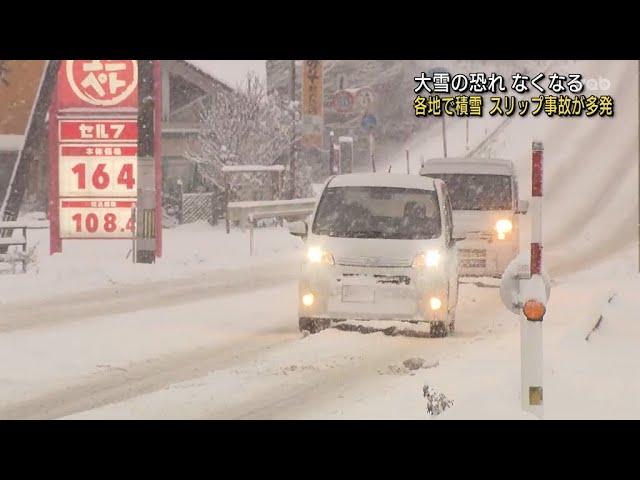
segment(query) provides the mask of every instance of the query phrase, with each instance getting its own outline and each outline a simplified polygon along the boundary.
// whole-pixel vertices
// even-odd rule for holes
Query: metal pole
[[[442,132],[443,146],[443,150],[444,156],[446,159],[447,155],[446,133],[445,116],[443,113],[442,118]]]
[[[60,213],[59,190],[59,178],[58,123],[58,107],[57,80],[56,85],[53,90],[51,104],[49,111],[49,188],[49,208],[48,213],[50,225],[50,255],[62,252],[62,241],[60,237]]]
[[[156,223],[157,213],[155,161],[154,154],[155,138],[154,92],[154,71],[153,60],[138,60],[138,93],[139,97],[138,120],[138,187],[136,207],[137,208],[136,243],[137,248],[136,257],[136,263],[154,263],[156,258],[156,232],[159,227]]]
[[[160,60],[153,60],[153,81],[154,113],[154,141],[153,150],[155,177],[155,253],[156,257],[162,257],[162,221],[163,217],[162,204],[163,173],[162,164],[162,73]]]
[[[407,174],[410,174],[410,160],[409,149],[406,149],[406,164]]]
[[[375,142],[373,132],[369,132],[369,144],[370,156],[372,172],[376,173],[375,158]]]
[[[335,163],[334,138],[334,132],[330,130],[329,137],[329,169],[330,175],[334,175],[338,172],[337,171]]]
[[[296,137],[296,129],[295,120],[296,114],[294,105],[295,99],[295,85],[296,73],[295,60],[291,60],[290,65],[290,95],[292,114],[292,135],[290,147],[290,156],[289,163],[291,184],[290,185],[290,198],[296,198],[296,190],[295,186],[296,180],[296,147],[295,143]]]
[[[254,221],[253,217],[250,216],[249,220],[250,224],[250,256],[253,256],[254,252]]]
[[[469,119],[467,116],[466,121],[466,146],[465,148],[468,153],[469,149]]]
[[[521,373],[522,381],[521,396],[523,410],[528,411],[541,418],[543,414],[543,339],[542,320],[535,321],[522,317],[521,322]],[[531,239],[530,280],[524,282],[542,284],[542,212],[543,160],[543,144],[539,142],[532,142],[532,195],[530,208],[531,218]]]

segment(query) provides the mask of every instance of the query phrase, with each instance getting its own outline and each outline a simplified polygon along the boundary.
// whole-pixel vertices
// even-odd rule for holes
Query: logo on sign
[[[123,102],[136,90],[138,79],[137,61],[133,60],[66,60],[66,74],[69,85],[76,96],[88,104],[102,107],[115,106]]]
[[[344,90],[336,93],[333,98],[333,106],[335,110],[340,113],[346,113],[352,110],[354,103],[354,96],[349,92]]]

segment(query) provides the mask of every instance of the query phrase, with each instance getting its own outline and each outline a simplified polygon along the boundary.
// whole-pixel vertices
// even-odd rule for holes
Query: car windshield
[[[439,237],[441,233],[441,224],[436,191],[395,187],[349,186],[347,187],[330,187],[325,190],[320,201],[312,230],[314,234],[338,237],[361,238],[403,239],[430,239]]]
[[[426,176],[442,179],[446,183],[453,210],[508,210],[512,208],[511,177],[507,175],[465,174],[434,174],[430,173]]]

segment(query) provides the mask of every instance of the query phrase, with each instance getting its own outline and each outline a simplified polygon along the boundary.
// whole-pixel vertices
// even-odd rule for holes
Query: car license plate
[[[351,302],[370,303],[374,302],[374,289],[372,286],[354,285],[343,285],[342,290],[342,302]]]

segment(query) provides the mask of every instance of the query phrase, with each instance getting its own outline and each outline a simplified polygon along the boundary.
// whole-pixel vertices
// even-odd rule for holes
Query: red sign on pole
[[[50,112],[50,189],[51,253],[62,252],[62,239],[104,239],[131,238],[135,236],[135,222],[131,215],[137,199],[138,95],[138,66],[136,60],[65,60],[60,62],[58,82]],[[157,250],[160,246],[158,233]],[[156,135],[161,135],[158,127]]]
[[[112,109],[135,111],[138,107],[138,69],[136,60],[64,60],[58,73],[58,103],[60,111],[71,110],[79,110]]]
[[[118,119],[106,118],[103,120],[89,119],[67,119],[59,121],[59,136],[58,138],[60,142],[124,142],[136,142],[138,137],[137,119],[122,118]]]

